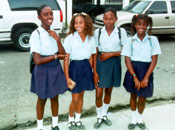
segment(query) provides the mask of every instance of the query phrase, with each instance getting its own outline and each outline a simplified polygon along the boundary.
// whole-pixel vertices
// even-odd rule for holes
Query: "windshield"
[[[152,1],[134,1],[132,2],[122,10],[125,11],[135,13],[142,13],[145,9],[150,3]]]

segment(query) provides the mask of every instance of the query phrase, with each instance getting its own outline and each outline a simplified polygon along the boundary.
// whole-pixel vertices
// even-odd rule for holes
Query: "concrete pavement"
[[[144,113],[143,118],[146,124],[147,128],[146,130],[175,130],[175,103],[171,104],[170,104],[155,106],[149,107],[145,109]],[[131,115],[129,110],[123,110],[121,111],[116,112],[112,113],[109,113],[109,117],[112,121],[112,126],[105,126],[105,124],[102,124],[102,125],[98,130],[128,130],[127,126],[131,119]],[[83,118],[81,119],[86,128],[86,130],[97,130],[92,127],[95,121],[96,123],[96,116],[91,116],[93,117],[89,117]],[[67,126],[67,122],[60,122],[59,125],[60,130],[68,130]],[[51,126],[44,126],[44,130],[50,130],[51,128]],[[136,130],[140,130],[140,128],[138,126],[134,129]],[[30,130],[36,130],[36,128],[31,128],[33,129],[27,129]]]

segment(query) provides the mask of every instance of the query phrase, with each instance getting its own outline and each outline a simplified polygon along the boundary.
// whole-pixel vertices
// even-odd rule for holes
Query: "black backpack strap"
[[[121,29],[122,28],[118,27],[118,32],[120,43],[121,46]]]
[[[101,29],[103,28],[99,28],[98,40],[98,44],[100,47],[100,41]]]

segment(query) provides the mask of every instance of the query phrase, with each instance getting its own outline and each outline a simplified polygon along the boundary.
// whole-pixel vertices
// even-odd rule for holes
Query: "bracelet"
[[[137,75],[135,73],[131,76],[135,77]]]
[[[54,55],[55,59],[56,61],[57,59],[57,55]]]

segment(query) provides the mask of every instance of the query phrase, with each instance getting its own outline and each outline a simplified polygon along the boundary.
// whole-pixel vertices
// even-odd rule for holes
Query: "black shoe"
[[[79,122],[76,122],[76,128],[78,128],[78,130],[85,130],[85,126],[83,125],[81,121],[77,121]]]
[[[59,130],[59,127],[57,126],[53,127],[51,127],[51,130]]]
[[[146,126],[144,122],[142,123],[138,123],[139,128],[143,130],[147,129],[146,128]]]
[[[99,118],[97,118],[97,121],[94,125],[95,130],[96,129],[100,128],[101,125],[103,121],[103,119]]]
[[[69,130],[76,130],[75,122],[69,122],[68,125]]]
[[[131,130],[133,130],[137,124],[129,123],[128,125],[128,129]]]
[[[103,116],[103,121],[107,126],[111,126],[112,124],[111,120],[109,120],[107,116]]]

